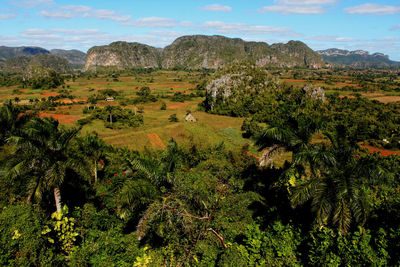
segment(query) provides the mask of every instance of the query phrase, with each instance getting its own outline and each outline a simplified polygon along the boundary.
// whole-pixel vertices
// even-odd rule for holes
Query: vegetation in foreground
[[[114,111],[121,112],[120,123],[125,124],[122,108],[113,105],[107,110],[101,105],[85,114],[99,114],[98,118],[84,126],[62,125],[58,121],[36,115],[42,101],[28,105],[5,103],[0,109],[0,233],[0,265],[126,265],[145,266],[178,265],[222,266],[287,265],[398,265],[400,261],[399,247],[400,235],[399,199],[400,195],[400,158],[394,155],[386,157],[370,153],[360,146],[360,142],[376,142],[375,146],[391,144],[395,149],[398,142],[399,113],[398,104],[385,104],[358,96],[346,99],[328,95],[324,101],[310,97],[301,90],[286,84],[278,84],[262,89],[266,92],[258,95],[251,109],[247,108],[252,92],[236,101],[217,99],[212,112],[246,117],[242,126],[244,137],[252,139],[262,155],[263,167],[251,146],[229,147],[223,143],[211,145],[204,140],[202,144],[194,140],[184,143],[170,139],[165,149],[139,151],[107,144],[98,134],[86,132],[87,126],[99,119],[107,122]],[[279,165],[276,160],[282,151],[286,151],[287,160]],[[129,97],[114,95],[117,104],[126,101],[129,108]],[[167,120],[176,111],[164,114],[166,125],[181,123]],[[149,96],[147,89],[137,89],[137,97]],[[158,113],[166,112],[159,102],[153,104]],[[111,90],[97,93],[115,94]],[[146,127],[146,116],[143,124],[137,128]]]

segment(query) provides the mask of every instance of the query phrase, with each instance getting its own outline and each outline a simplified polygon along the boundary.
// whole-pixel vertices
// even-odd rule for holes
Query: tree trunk
[[[95,185],[97,182],[97,162],[95,159],[94,164],[94,175]]]
[[[112,114],[110,112],[110,124],[112,124]]]
[[[57,211],[57,212],[61,212],[62,210],[61,197],[61,193],[59,187],[55,187],[54,190],[54,195]]]

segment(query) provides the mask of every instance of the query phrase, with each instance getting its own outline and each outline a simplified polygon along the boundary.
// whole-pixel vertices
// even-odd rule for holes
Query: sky
[[[0,0],[0,46],[39,46],[48,49],[76,49],[86,52],[91,46],[108,44],[114,41],[138,42],[158,47],[164,47],[172,43],[177,37],[196,34],[217,35],[241,38],[248,41],[261,41],[269,44],[281,42],[285,43],[290,40],[301,40],[314,50],[337,48],[349,50],[365,50],[371,53],[379,52],[389,55],[392,60],[400,61],[400,0],[371,0],[367,1],[351,0],[237,0],[226,1],[185,0],[110,0],[106,1],[98,0],[79,1],[75,0]]]

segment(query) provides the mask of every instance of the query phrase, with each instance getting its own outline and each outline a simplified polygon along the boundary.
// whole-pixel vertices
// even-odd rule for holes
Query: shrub
[[[180,120],[178,119],[176,114],[172,114],[170,115],[168,120],[171,122],[177,122]]]
[[[54,265],[60,265],[63,260],[63,256],[61,254],[57,254],[52,245],[42,233],[44,226],[42,223],[44,219],[41,215],[30,206],[16,205],[9,205],[3,209],[0,215],[0,266],[7,266],[11,265],[18,266],[31,266]]]

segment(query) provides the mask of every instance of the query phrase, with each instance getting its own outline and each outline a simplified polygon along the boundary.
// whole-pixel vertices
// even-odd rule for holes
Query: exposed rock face
[[[160,53],[158,49],[150,46],[137,43],[115,42],[107,46],[96,46],[90,49],[87,54],[84,70],[95,70],[97,66],[111,67],[115,67],[119,69],[132,68],[138,67],[143,68],[156,68],[160,67]]]
[[[391,68],[400,68],[400,62],[390,60],[388,56],[381,53],[375,53],[371,55],[367,51],[359,50],[354,51],[342,50],[333,48],[331,49],[316,51],[320,54],[323,55],[324,59],[329,62],[343,67],[364,68],[376,68],[380,69]]]
[[[213,110],[215,105],[219,101],[225,102],[227,101],[231,101],[235,103],[245,97],[255,97],[259,94],[277,87],[279,83],[279,80],[272,76],[262,69],[254,65],[244,64],[237,63],[218,70],[206,85],[207,104],[210,110]]]
[[[282,58],[279,62],[283,62],[279,65],[282,67],[288,66],[286,67],[306,67],[315,69],[320,68],[324,65],[324,61],[322,57],[312,50],[305,44],[299,41],[290,41],[286,44],[275,44],[271,45],[272,49],[280,53]]]
[[[324,101],[325,101],[325,92],[322,88],[318,87],[310,86],[306,86],[301,90],[308,96],[313,99]]]
[[[246,42],[238,38],[229,38],[221,36],[213,36],[196,35],[192,36],[184,36],[177,39],[170,45],[161,50],[145,45],[136,43],[116,42],[106,46],[94,47],[89,50],[86,59],[85,70],[94,69],[98,66],[112,66],[120,69],[138,67],[160,67],[168,69],[174,68],[187,69],[216,69],[228,64],[241,61],[250,61],[254,62],[259,66],[272,66],[279,67],[286,66],[290,67],[297,66],[302,67],[319,68],[323,66],[324,62],[321,56],[314,52],[303,43],[291,41],[287,44],[276,44],[271,46],[262,42]]]

